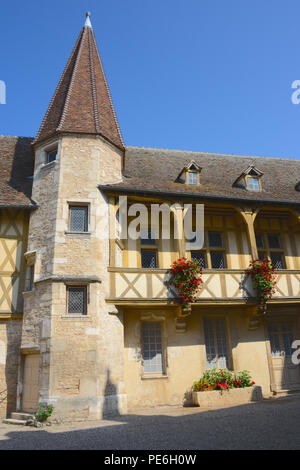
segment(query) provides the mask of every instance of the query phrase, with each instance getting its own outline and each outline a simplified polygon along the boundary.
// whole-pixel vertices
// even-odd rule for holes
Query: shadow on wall
[[[110,417],[115,417],[120,415],[119,410],[118,392],[117,387],[111,380],[111,374],[109,368],[106,373],[106,382],[104,392],[102,414],[103,419]]]
[[[21,343],[21,321],[9,321],[5,323],[7,347],[3,349],[4,354],[2,355],[0,350],[1,358],[6,365],[0,365],[0,369],[3,367],[4,371],[3,375],[0,379],[1,386],[0,389],[0,416],[7,417],[9,416],[11,412],[16,410],[17,393],[18,373],[19,360],[20,356],[19,352]]]

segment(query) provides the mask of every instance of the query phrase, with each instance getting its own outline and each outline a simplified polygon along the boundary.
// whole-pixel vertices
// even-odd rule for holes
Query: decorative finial
[[[91,14],[90,12],[86,12],[86,17],[85,26],[88,27],[92,28],[91,22],[90,19]]]

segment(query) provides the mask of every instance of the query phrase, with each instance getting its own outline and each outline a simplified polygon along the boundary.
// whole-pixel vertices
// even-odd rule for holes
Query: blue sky
[[[7,105],[0,105],[0,134],[34,136],[44,115],[62,71],[85,19],[85,11],[91,11],[91,18],[125,143],[131,145],[224,153],[300,158],[300,105],[291,104],[292,82],[300,78],[300,3],[295,0],[263,0],[184,0],[81,0],[21,1],[12,0],[1,3],[0,54],[0,79],[7,83]]]

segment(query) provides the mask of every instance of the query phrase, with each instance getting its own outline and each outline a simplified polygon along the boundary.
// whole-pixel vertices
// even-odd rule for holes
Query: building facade
[[[16,410],[34,412],[41,401],[55,405],[55,414],[69,419],[95,419],[147,406],[189,404],[191,400],[191,385],[208,368],[228,368],[236,371],[249,370],[255,382],[262,387],[264,396],[300,389],[300,367],[291,361],[293,339],[300,339],[300,162],[292,159],[207,154],[198,152],[132,147],[124,146],[90,21],[88,16],[62,75],[36,138],[0,137],[1,200],[0,250],[0,415],[5,416]],[[180,257],[200,260],[203,268],[203,286],[188,316],[184,315],[176,294],[168,285],[170,265]],[[120,202],[126,197],[128,227],[137,213],[137,203],[146,208],[149,219],[153,205],[170,206],[170,239],[162,238],[162,225],[159,218],[156,227],[159,235],[147,234],[137,239],[123,238],[120,229]],[[263,315],[259,314],[256,295],[246,271],[251,259],[270,258],[278,274],[276,290]],[[201,204],[204,208],[204,246],[195,251],[183,237],[174,236],[182,232],[186,204]]]

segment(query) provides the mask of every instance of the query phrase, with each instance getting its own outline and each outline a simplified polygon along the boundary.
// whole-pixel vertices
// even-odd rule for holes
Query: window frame
[[[213,324],[214,344],[214,348],[215,346],[217,360],[216,361],[216,368],[220,368],[219,359],[219,351],[217,351],[218,345],[217,341],[216,326],[216,319],[223,319],[225,326],[225,331],[227,346],[227,354],[228,362],[227,366],[228,370],[233,370],[233,366],[232,347],[228,317],[224,315],[204,315],[202,320],[202,324],[204,339],[205,361],[205,370],[212,370],[207,368],[207,351],[206,347],[205,328],[205,319],[212,320]]]
[[[142,240],[141,236],[138,240],[138,242],[139,266],[143,269],[150,269],[148,270],[155,269],[159,269],[160,263],[159,257],[160,252],[159,248],[160,244],[160,240],[158,239],[143,239],[149,241],[149,243],[142,244]],[[154,268],[147,268],[142,266],[142,252],[146,252],[147,251],[151,251],[155,252],[156,256],[156,267]],[[155,241],[155,243],[150,243],[151,241]],[[150,231],[150,229],[148,233],[152,232]]]
[[[248,191],[259,192],[263,191],[262,190],[262,186],[261,177],[257,175],[252,175],[250,174],[245,176],[246,187]],[[256,189],[250,188],[249,179],[256,179],[258,184],[258,189]]]
[[[158,250],[156,246],[154,247],[156,248],[149,248],[149,246],[148,245],[146,249],[141,247],[140,252],[141,264],[141,268],[144,269],[158,269]],[[151,252],[155,253],[156,262],[156,266],[153,268],[144,267],[143,264],[143,252]]]
[[[71,233],[78,233],[82,234],[89,233],[90,227],[90,205],[89,203],[79,202],[69,202],[68,205],[68,232]],[[74,208],[85,208],[86,210],[86,219],[85,223],[86,229],[87,230],[81,231],[72,230],[71,225],[71,209]]]
[[[227,235],[227,231],[221,230],[207,229],[209,230],[205,230],[204,237],[204,247],[200,250],[191,250],[187,253],[189,259],[192,259],[192,252],[200,252],[204,253],[205,263],[206,267],[202,269],[204,270],[211,269],[221,271],[228,268],[228,262]],[[223,254],[224,264],[225,264],[224,268],[218,268],[212,267],[211,252],[219,252]],[[218,247],[210,246],[209,241],[209,232],[214,233],[220,233],[222,238],[222,246]]]
[[[66,286],[66,316],[80,316],[86,317],[88,314],[89,294],[87,285],[77,284],[69,284],[67,285]],[[70,289],[83,289],[84,291],[84,311],[83,313],[73,312],[69,312],[69,293]]]
[[[26,266],[25,285],[25,292],[31,292],[34,288],[34,264],[29,264]]]
[[[164,332],[165,324],[163,320],[148,320],[144,319],[146,320],[141,320],[140,327],[140,337],[141,353],[141,357],[142,375],[144,378],[167,377],[167,347]],[[143,325],[144,323],[156,324],[160,324],[161,340],[161,348],[162,366],[162,370],[158,372],[153,372],[145,371],[144,344]]]
[[[199,170],[195,169],[188,169],[187,171],[186,169],[185,176],[186,184],[189,185],[195,186],[200,184],[200,174]],[[190,183],[189,177],[190,175],[190,173],[192,173],[196,175],[196,182],[194,183]]]
[[[261,232],[263,231],[257,231],[259,232],[255,233],[255,237],[260,236],[262,237],[264,248],[258,248],[258,245],[257,247],[258,257],[260,260],[260,253],[263,253],[265,258],[269,258],[272,262],[271,255],[273,253],[280,254],[282,258],[283,264],[283,268],[281,269],[286,269],[286,265],[285,252],[283,242],[281,235],[278,231],[273,232],[271,231]],[[267,238],[271,235],[272,236],[276,235],[278,237],[280,248],[270,248],[269,243],[269,239]],[[256,246],[257,244],[257,237],[256,239]]]
[[[57,159],[58,151],[58,147],[52,147],[54,148],[46,149],[45,148],[45,152],[46,156],[45,159],[45,164],[49,164],[55,162]],[[56,154],[55,159],[54,159],[50,161],[49,159],[49,155],[55,152],[56,152]]]

